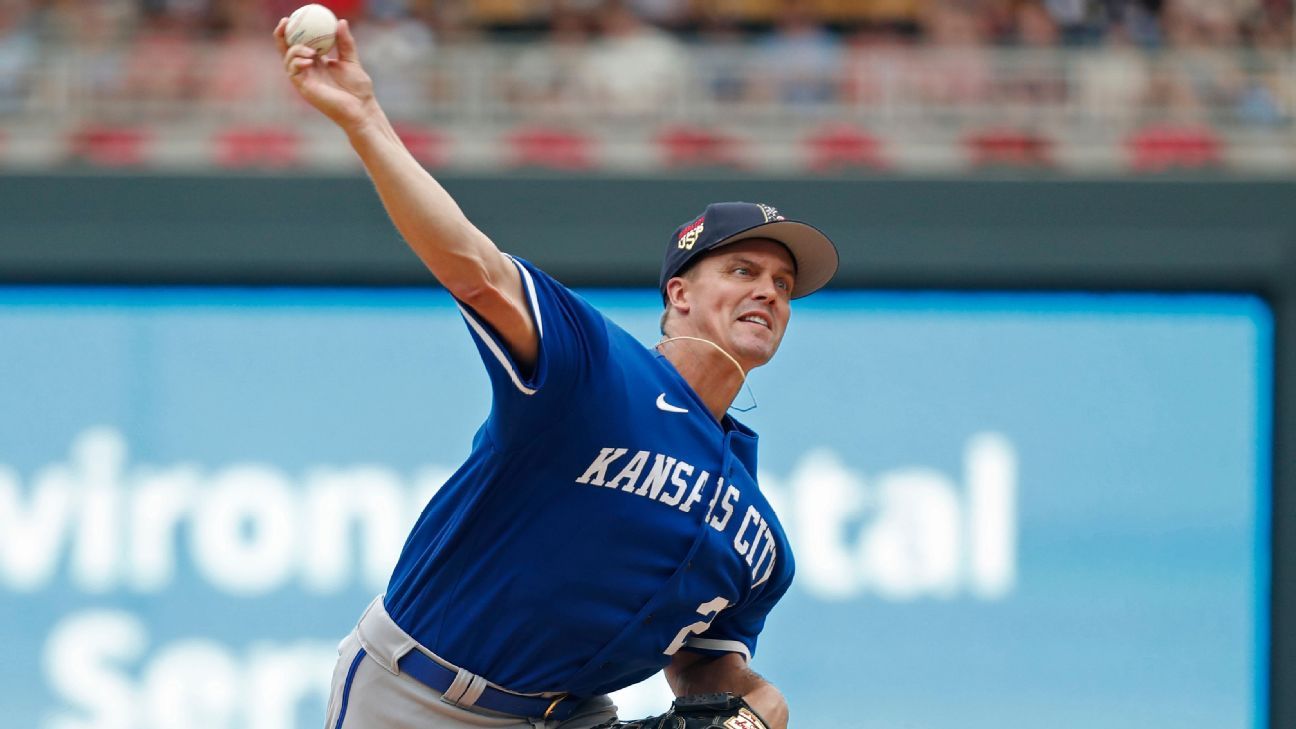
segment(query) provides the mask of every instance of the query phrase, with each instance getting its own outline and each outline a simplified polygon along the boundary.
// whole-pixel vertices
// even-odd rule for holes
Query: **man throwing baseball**
[[[399,232],[457,302],[489,374],[494,403],[466,461],[425,508],[409,536],[385,594],[374,600],[339,650],[326,729],[681,727],[787,729],[788,707],[779,691],[747,667],[768,613],[790,585],[794,561],[782,527],[756,483],[756,435],[726,413],[750,370],[772,359],[789,322],[791,300],[822,288],[837,269],[837,252],[828,238],[811,226],[786,219],[770,206],[748,203],[714,203],[670,236],[659,282],[664,308],[661,342],[648,348],[532,264],[503,253],[464,216],[452,199],[404,148],[376,100],[346,20],[338,25],[336,58],[324,58],[305,46],[286,46],[283,20],[274,33],[296,91],[346,132]],[[664,715],[622,725],[607,694],[663,671],[678,699]]]

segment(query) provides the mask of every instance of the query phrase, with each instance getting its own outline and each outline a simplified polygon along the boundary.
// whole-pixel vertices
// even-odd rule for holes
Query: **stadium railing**
[[[1217,169],[1286,175],[1296,172],[1296,52],[1210,49],[1153,53],[1131,48],[1056,50],[909,47],[825,48],[821,54],[784,53],[762,46],[694,46],[663,39],[654,46],[484,44],[435,48],[414,62],[381,44],[368,45],[365,59],[384,105],[418,156],[428,165],[470,169],[540,168],[648,172],[690,167],[730,167],[778,173],[816,173],[875,170],[928,172],[1002,166],[1083,173]],[[6,170],[88,165],[186,169],[216,167],[347,168],[355,163],[329,124],[295,97],[271,48],[227,43],[170,49],[170,56],[146,56],[130,48],[91,52],[61,48],[19,72],[0,91],[0,162]]]

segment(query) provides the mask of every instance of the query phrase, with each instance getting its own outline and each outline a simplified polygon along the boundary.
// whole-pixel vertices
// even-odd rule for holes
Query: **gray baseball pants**
[[[476,727],[516,729],[586,729],[616,717],[616,707],[606,695],[589,698],[564,722],[525,719],[474,707],[471,686],[480,686],[481,680],[463,670],[446,693],[462,695],[459,701],[451,703],[438,691],[399,671],[398,660],[412,650],[419,650],[448,667],[455,668],[420,645],[390,619],[379,596],[372,602],[353,631],[339,646],[339,657],[333,675],[325,729],[470,729]]]

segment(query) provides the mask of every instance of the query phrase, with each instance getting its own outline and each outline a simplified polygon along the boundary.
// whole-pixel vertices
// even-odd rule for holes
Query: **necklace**
[[[731,362],[739,372],[741,377],[741,385],[746,385],[747,374],[734,357],[717,344],[709,340],[701,338],[689,336],[673,336],[675,337],[664,338],[655,345],[655,348],[659,348],[663,345],[677,340],[686,340],[706,343],[717,350]],[[739,412],[748,412],[756,407],[755,397],[751,390],[750,385],[746,387],[753,403],[750,407],[744,408],[738,408],[731,405],[730,408]]]
[[[686,340],[706,343],[714,348],[727,358],[739,371],[743,382],[745,383],[747,375],[735,358],[717,344],[709,340],[701,338],[689,336],[677,336],[673,337],[665,338],[657,343],[656,347],[678,340]]]

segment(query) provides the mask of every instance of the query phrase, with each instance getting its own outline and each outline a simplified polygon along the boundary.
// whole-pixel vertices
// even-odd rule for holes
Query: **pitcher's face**
[[[723,246],[696,263],[688,276],[683,277],[682,300],[687,309],[682,317],[680,333],[710,340],[735,357],[746,371],[769,362],[779,347],[790,317],[790,302],[795,282],[795,262],[786,248],[773,240],[756,238]]]

